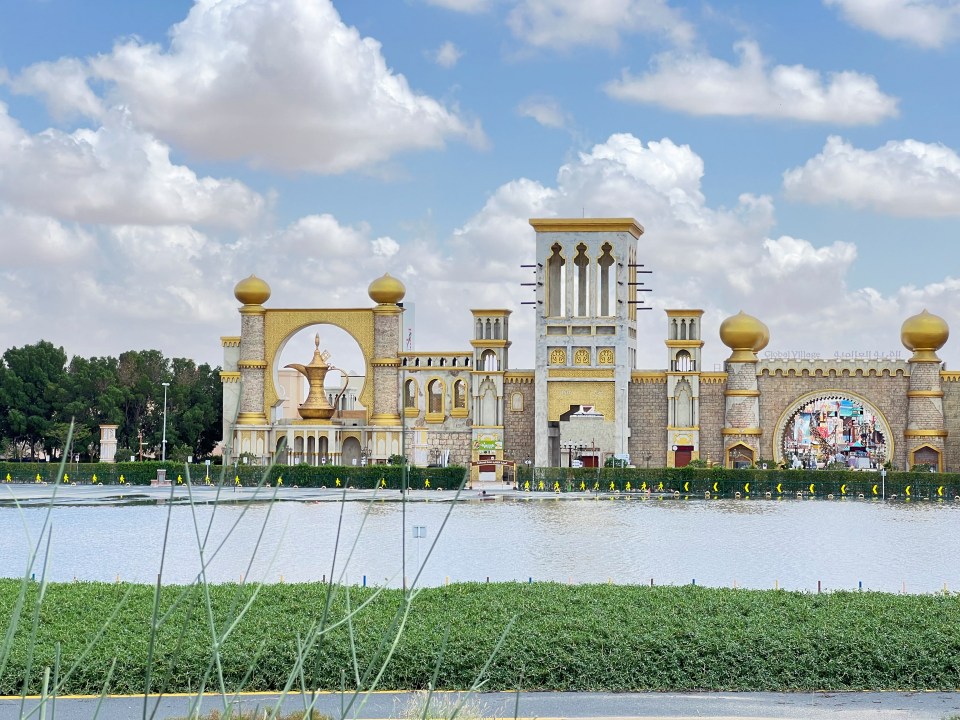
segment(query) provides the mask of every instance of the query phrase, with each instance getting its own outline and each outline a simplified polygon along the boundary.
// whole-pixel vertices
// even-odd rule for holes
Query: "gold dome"
[[[261,305],[269,299],[271,292],[269,285],[263,280],[251,274],[249,277],[242,280],[235,286],[234,293],[237,300],[245,305]]]
[[[912,361],[926,360],[940,361],[935,352],[944,345],[949,337],[949,327],[943,318],[932,314],[925,309],[922,312],[905,320],[901,328],[901,341],[906,348],[914,352]]]
[[[401,281],[385,273],[383,276],[375,280],[369,285],[368,294],[371,299],[379,304],[395,304],[401,301],[405,295],[405,287]]]
[[[755,353],[765,347],[769,341],[769,330],[766,325],[756,318],[740,311],[737,315],[729,317],[721,323],[719,331],[721,341],[734,352],[729,359],[736,361],[756,361]]]

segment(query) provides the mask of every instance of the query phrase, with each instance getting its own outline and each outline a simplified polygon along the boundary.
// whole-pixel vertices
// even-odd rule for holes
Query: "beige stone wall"
[[[628,389],[629,405],[629,423],[631,430],[629,449],[632,463],[640,468],[647,465],[646,454],[650,454],[649,467],[661,467],[666,464],[668,408],[666,385],[666,375],[659,379],[647,379],[631,382]]]
[[[944,427],[949,433],[945,441],[945,456],[946,470],[952,472],[960,471],[960,374],[949,373],[943,379],[942,388],[944,392],[943,404],[944,414]]]
[[[707,380],[701,377],[699,401],[700,405],[700,458],[704,460],[719,463],[723,461],[723,437],[721,433],[724,421],[725,401],[724,392],[726,388],[725,379]]]
[[[803,395],[815,392],[849,392],[864,398],[881,412],[889,424],[893,435],[894,453],[893,462],[900,468],[904,467],[906,460],[904,431],[906,427],[908,403],[906,394],[909,386],[909,375],[901,369],[891,372],[858,375],[847,370],[835,375],[824,372],[820,374],[770,374],[763,370],[759,377],[761,425],[765,433],[758,438],[760,455],[765,458],[774,458],[774,449],[776,426],[781,416],[790,405]]]
[[[529,382],[510,381],[507,377],[504,386],[504,409],[503,413],[504,431],[504,458],[521,462],[535,457],[535,385],[532,381],[532,374]],[[515,410],[513,399],[515,393],[519,393],[523,401],[522,410]]]
[[[379,312],[375,310],[374,321],[374,357],[367,360],[394,359],[398,357],[401,328],[401,312]],[[399,370],[394,367],[374,367],[373,371],[374,393],[373,415],[396,415],[398,411],[399,385]]]
[[[464,431],[431,431],[426,436],[427,451],[438,447],[441,451],[450,450],[449,463],[454,465],[468,466],[471,460],[471,433],[469,429]]]

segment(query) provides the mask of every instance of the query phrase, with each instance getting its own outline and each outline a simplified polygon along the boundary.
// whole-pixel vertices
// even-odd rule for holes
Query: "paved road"
[[[488,693],[472,696],[469,701],[485,717],[514,718],[658,718],[670,720],[736,718],[743,720],[853,720],[872,718],[879,720],[942,720],[960,712],[960,693],[937,693],[865,692],[861,693],[633,693],[611,694],[579,693],[523,693],[518,700],[513,693]],[[335,717],[378,718],[400,717],[411,704],[411,693],[375,693],[368,696],[363,706],[346,709],[350,699],[337,693],[323,693],[318,697],[317,710]],[[53,720],[90,720],[96,713],[98,698],[61,698],[45,715]],[[101,720],[131,720],[144,717],[144,701],[142,697],[108,697],[97,716]],[[185,696],[172,696],[148,701],[147,717],[163,720],[187,715],[192,698]],[[26,713],[22,716],[20,699],[0,699],[0,720],[14,720],[21,717],[39,718],[38,701],[32,698],[25,703]],[[270,694],[248,694],[238,701],[243,708],[273,707],[279,696]],[[287,697],[282,708],[287,712],[303,707],[302,698]],[[216,698],[204,698],[204,711],[223,705]],[[454,703],[457,694],[439,693],[440,702]]]

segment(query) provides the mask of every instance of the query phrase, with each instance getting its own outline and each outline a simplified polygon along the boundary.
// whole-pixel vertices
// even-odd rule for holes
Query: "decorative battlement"
[[[757,376],[803,377],[907,377],[911,374],[908,361],[900,359],[895,360],[881,359],[789,359],[762,360],[757,363]]]
[[[437,352],[408,352],[400,353],[398,357],[400,366],[407,370],[446,368],[459,368],[472,369],[472,357],[470,353],[451,351],[441,351]]]

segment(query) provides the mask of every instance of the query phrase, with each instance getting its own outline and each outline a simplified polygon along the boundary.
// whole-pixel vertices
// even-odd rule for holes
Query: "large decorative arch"
[[[880,430],[887,443],[886,460],[891,461],[895,456],[895,439],[889,422],[884,414],[867,398],[858,393],[847,390],[833,389],[823,389],[806,393],[794,399],[781,414],[776,423],[772,439],[774,460],[778,463],[785,461],[782,448],[785,432],[788,424],[795,414],[805,405],[817,399],[832,400],[848,400],[857,403],[876,417],[880,425]]]
[[[310,309],[306,310],[266,309],[264,320],[264,358],[266,363],[263,390],[265,414],[279,401],[279,395],[276,385],[277,363],[288,341],[300,331],[311,326],[324,324],[335,326],[348,333],[357,343],[364,358],[365,372],[364,383],[359,396],[360,402],[366,409],[368,422],[373,410],[373,371],[372,360],[374,356],[374,309]]]

